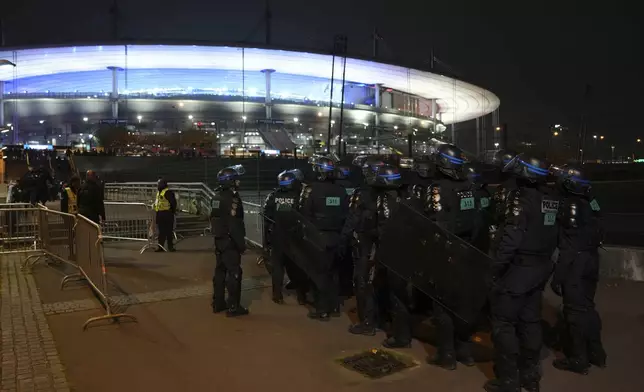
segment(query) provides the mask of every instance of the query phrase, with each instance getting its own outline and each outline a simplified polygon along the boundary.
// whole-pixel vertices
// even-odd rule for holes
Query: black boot
[[[277,304],[284,304],[284,302],[283,295],[280,293],[273,293],[272,297],[272,301]]]
[[[517,382],[513,380],[506,380],[494,379],[486,382],[484,386],[485,391],[490,392],[522,392]]]
[[[212,308],[213,309],[213,313],[219,313],[224,312],[228,310],[228,306],[225,304],[219,304],[213,303]]]
[[[297,301],[299,305],[305,305],[308,303],[306,291],[302,290],[297,290]]]
[[[248,315],[249,313],[248,309],[245,308],[241,306],[234,306],[236,307],[232,307],[227,311],[226,316],[229,317],[235,317]]]
[[[453,353],[442,353],[438,351],[433,358],[428,358],[427,362],[432,365],[440,367],[447,370],[456,370],[457,364],[455,356]]]
[[[567,371],[583,375],[587,375],[589,370],[589,364],[585,361],[577,359],[571,358],[563,358],[559,359],[555,359],[553,362],[553,366],[558,369],[563,371]]]
[[[597,347],[598,348],[593,348],[589,350],[588,359],[589,357],[589,363],[597,367],[602,368],[606,368],[606,363],[607,357],[605,352],[603,348]]]
[[[410,348],[411,346],[411,342],[409,341],[400,341],[398,340],[394,337],[390,337],[381,342],[384,347],[393,349],[400,348]]]
[[[329,321],[330,319],[330,313],[321,311],[315,310],[308,313],[307,317],[314,320],[323,321]]]
[[[349,327],[348,331],[352,334],[358,335],[375,336],[376,332],[376,330],[374,326],[370,323],[359,323],[353,325]]]

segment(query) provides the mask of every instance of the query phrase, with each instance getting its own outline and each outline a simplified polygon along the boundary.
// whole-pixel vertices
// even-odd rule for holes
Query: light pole
[[[611,147],[611,158],[613,164],[615,160],[615,147],[613,144]]]

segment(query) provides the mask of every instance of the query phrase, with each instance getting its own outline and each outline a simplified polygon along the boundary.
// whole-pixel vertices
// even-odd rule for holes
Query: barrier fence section
[[[106,216],[102,226],[103,234],[103,239],[117,241],[136,241],[145,242],[140,251],[141,254],[148,249],[159,246],[158,241],[158,234],[156,224],[156,215],[151,206],[142,202],[115,202],[111,201],[104,203]]]
[[[103,238],[100,226],[81,215],[74,215],[49,209],[42,205],[25,207],[21,204],[2,204],[0,208],[0,260],[4,255],[22,253],[28,255],[23,262],[22,269],[30,271],[38,261],[42,260],[69,265],[78,272],[64,277],[61,283],[61,289],[70,280],[84,280],[99,299],[107,314],[89,319],[84,323],[83,330],[95,322],[106,319],[117,320],[125,317],[136,321],[136,317],[123,313],[113,313],[108,290],[107,272],[105,267],[103,245]]]
[[[0,254],[17,253],[37,251],[41,248],[38,239],[39,233],[38,219],[39,221],[38,209],[28,204],[18,203],[12,204],[6,203],[0,205]]]
[[[78,280],[82,280],[86,281],[101,303],[104,308],[106,313],[100,316],[90,318],[83,324],[83,330],[86,330],[89,325],[96,322],[107,319],[117,321],[123,318],[127,318],[137,322],[137,318],[126,313],[113,313],[111,301],[109,295],[109,289],[107,275],[104,258],[103,239],[100,226],[82,215],[77,215],[76,220],[75,239],[78,263],[76,265],[79,271],[78,273],[65,276],[61,282],[61,289],[68,281]]]
[[[246,231],[246,240],[255,247],[263,247],[263,234],[264,219],[262,213],[262,206],[259,204],[243,201],[242,202],[244,209],[244,223]]]

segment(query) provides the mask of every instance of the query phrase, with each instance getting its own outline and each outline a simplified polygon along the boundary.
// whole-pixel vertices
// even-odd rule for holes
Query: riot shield
[[[275,246],[279,246],[286,255],[292,261],[310,277],[318,275],[321,270],[320,260],[316,256],[326,249],[324,239],[316,227],[305,217],[299,212],[295,210],[288,210],[286,211],[277,211],[275,217],[275,228],[274,236]]]
[[[488,256],[455,235],[444,230],[407,202],[401,202],[400,207],[387,223],[384,228],[378,251],[378,258],[382,264],[442,305],[459,318],[468,323],[475,323],[485,304],[489,290],[488,284],[492,261]]]

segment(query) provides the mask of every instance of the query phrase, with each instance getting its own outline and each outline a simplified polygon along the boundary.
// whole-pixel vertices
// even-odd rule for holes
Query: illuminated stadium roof
[[[16,67],[0,66],[0,80],[5,81],[5,95],[15,92],[46,92],[103,91],[107,94],[111,89],[111,76],[106,67],[119,67],[127,70],[127,77],[120,75],[119,88],[121,94],[140,93],[164,94],[179,91],[184,93],[228,95],[232,92],[244,91],[247,96],[263,96],[265,88],[262,70],[273,68],[272,97],[288,99],[328,100],[332,63],[332,57],[328,55],[279,50],[214,46],[122,45],[118,46],[80,46],[0,51],[0,58],[15,62]],[[484,89],[449,77],[409,68],[349,58],[346,65],[346,81],[355,86],[380,84],[384,87],[429,99],[437,99],[444,123],[460,122],[476,118],[492,112],[500,105],[499,97]],[[339,88],[342,71],[342,61],[336,59],[334,88]],[[334,95],[334,102],[340,99],[338,89]]]

